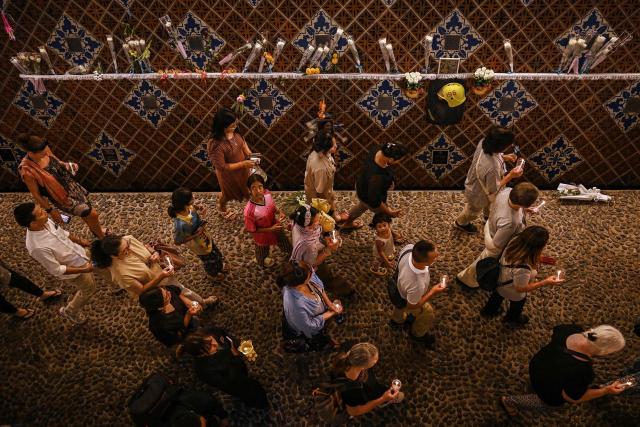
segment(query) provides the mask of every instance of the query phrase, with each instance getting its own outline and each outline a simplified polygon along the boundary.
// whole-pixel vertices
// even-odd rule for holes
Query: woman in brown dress
[[[227,209],[227,203],[231,200],[241,201],[249,198],[249,192],[246,183],[250,173],[250,169],[256,165],[253,161],[244,159],[252,153],[244,138],[235,131],[237,127],[237,120],[233,112],[226,107],[217,112],[213,120],[212,135],[207,144],[208,154],[216,173],[221,192],[218,203],[218,209],[223,218],[230,220],[235,217],[236,212]]]
[[[88,196],[89,192],[72,178],[78,170],[78,165],[70,162],[63,162],[53,154],[46,139],[36,136],[25,134],[20,134],[17,139],[18,143],[27,153],[20,163],[19,170],[21,178],[38,204],[59,224],[63,223],[61,212],[71,216],[79,216],[87,225],[93,234],[99,238],[104,238],[106,230],[101,227],[98,213],[92,206]]]

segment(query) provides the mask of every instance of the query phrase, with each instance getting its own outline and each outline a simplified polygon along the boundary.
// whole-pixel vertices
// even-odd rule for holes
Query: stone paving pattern
[[[409,342],[405,332],[393,330],[386,324],[390,310],[384,281],[368,272],[373,232],[368,227],[344,236],[344,246],[330,263],[356,285],[361,297],[346,308],[347,322],[332,329],[339,340],[358,340],[374,342],[382,351],[376,373],[381,380],[401,379],[407,398],[403,404],[378,409],[352,422],[355,426],[507,426],[632,426],[640,417],[638,397],[607,397],[545,416],[509,420],[497,401],[502,393],[526,393],[528,386],[528,360],[549,338],[553,325],[571,322],[587,325],[609,323],[621,329],[628,341],[621,353],[595,364],[598,382],[614,377],[640,355],[640,340],[631,333],[640,305],[638,286],[640,235],[640,192],[614,192],[611,204],[560,203],[551,192],[543,194],[548,203],[534,222],[547,226],[552,232],[547,254],[557,257],[569,280],[562,287],[546,288],[530,294],[525,310],[531,322],[522,329],[507,328],[499,319],[485,320],[477,314],[488,295],[482,291],[465,291],[453,282],[446,293],[435,298],[437,352],[426,351]],[[89,320],[84,326],[73,326],[56,314],[64,299],[43,305],[16,289],[1,289],[5,296],[19,305],[37,308],[36,316],[26,322],[0,315],[0,423],[24,426],[130,426],[124,403],[145,376],[161,370],[181,383],[188,383],[205,390],[209,387],[194,378],[189,355],[178,362],[148,333],[146,313],[125,294],[110,295],[111,284],[99,277],[97,294],[85,310]],[[227,328],[241,339],[252,339],[259,357],[249,371],[263,383],[271,399],[271,410],[266,413],[248,409],[219,392],[236,426],[314,426],[319,424],[311,408],[310,389],[322,380],[329,365],[329,356],[316,354],[299,360],[280,351],[281,294],[274,282],[275,269],[261,270],[253,264],[253,245],[240,220],[225,222],[213,214],[214,193],[197,193],[196,198],[209,207],[208,220],[217,243],[233,270],[221,284],[208,280],[197,259],[189,254],[190,265],[178,273],[183,283],[203,294],[215,293],[223,299],[217,309],[203,316],[204,322]],[[455,231],[451,225],[463,204],[461,192],[394,192],[390,197],[390,205],[404,207],[404,216],[393,225],[412,241],[423,238],[436,242],[442,255],[431,271],[432,283],[445,273],[452,277],[481,251],[482,239]],[[171,223],[165,211],[170,199],[167,193],[93,194],[92,198],[104,222],[116,233],[130,233],[145,241],[158,240],[171,241]],[[26,254],[23,230],[15,224],[11,212],[16,203],[31,200],[28,194],[1,194],[0,213],[5,226],[0,236],[0,257],[42,286],[61,286]],[[340,192],[337,205],[346,208],[356,199],[352,192]],[[89,231],[78,218],[69,225],[72,231],[89,238]],[[551,274],[555,267],[543,267],[541,274]],[[73,289],[62,284],[67,296]],[[278,263],[286,259],[278,252]],[[309,367],[305,373],[295,366]]]

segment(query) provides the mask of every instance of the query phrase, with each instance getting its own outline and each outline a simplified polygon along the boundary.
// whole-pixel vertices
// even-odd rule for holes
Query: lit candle
[[[399,391],[402,385],[401,381],[398,379],[394,379],[391,386],[394,391]]]

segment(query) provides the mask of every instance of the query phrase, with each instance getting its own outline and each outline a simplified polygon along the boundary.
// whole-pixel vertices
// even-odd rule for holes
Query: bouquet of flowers
[[[483,95],[487,93],[491,88],[491,83],[495,75],[494,71],[483,66],[477,69],[474,73],[474,85],[472,88],[473,92],[478,95]]]
[[[244,104],[246,97],[244,93],[242,93],[237,96],[235,101],[232,105],[232,110],[237,114],[242,114],[244,111]]]
[[[424,93],[424,89],[421,84],[422,77],[421,73],[417,72],[409,72],[404,74],[405,80],[405,95],[410,98],[416,98],[420,95]]]

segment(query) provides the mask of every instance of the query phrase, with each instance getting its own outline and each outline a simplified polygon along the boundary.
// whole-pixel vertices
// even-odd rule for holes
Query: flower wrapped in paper
[[[560,200],[569,200],[592,201],[611,201],[611,196],[602,194],[599,189],[595,187],[588,189],[581,184],[577,185],[574,185],[560,183],[557,189],[560,195]]]

